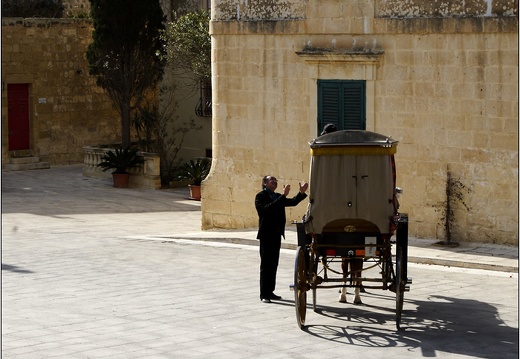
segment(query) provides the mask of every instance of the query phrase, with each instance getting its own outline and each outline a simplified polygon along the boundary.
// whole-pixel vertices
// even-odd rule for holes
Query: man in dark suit
[[[259,228],[257,237],[260,241],[260,256],[261,260],[260,269],[260,299],[265,303],[269,303],[273,300],[278,300],[282,298],[274,293],[276,282],[276,275],[278,264],[281,245],[281,239],[284,235],[286,220],[285,207],[295,206],[308,196],[306,193],[308,187],[307,183],[299,184],[299,193],[295,196],[291,198],[287,198],[290,191],[290,185],[284,185],[283,190],[283,194],[275,193],[277,186],[277,179],[273,176],[265,176],[262,180],[262,190],[255,196],[255,205],[259,218]]]

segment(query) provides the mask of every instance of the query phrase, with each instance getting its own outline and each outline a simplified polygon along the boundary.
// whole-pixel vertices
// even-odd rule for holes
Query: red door
[[[29,84],[7,84],[8,110],[8,135],[9,151],[30,149],[29,122]]]

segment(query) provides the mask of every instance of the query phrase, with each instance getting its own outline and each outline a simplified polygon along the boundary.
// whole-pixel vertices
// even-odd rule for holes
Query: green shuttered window
[[[365,81],[351,80],[318,80],[318,133],[320,133],[325,125],[329,123],[335,124],[339,130],[355,129],[362,130],[366,130],[366,103],[365,90],[366,86]]]

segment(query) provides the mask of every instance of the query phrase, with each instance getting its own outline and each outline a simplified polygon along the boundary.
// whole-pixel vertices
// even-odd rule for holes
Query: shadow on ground
[[[41,170],[6,172],[2,172],[2,213],[24,213],[49,216],[73,214],[128,213],[160,212],[169,211],[200,211],[200,202],[189,200],[189,191],[187,187],[168,190],[138,189],[128,188],[130,189],[113,188],[112,180],[86,177],[82,176],[82,165],[70,165]]]
[[[408,347],[412,349],[420,349],[423,357],[438,357],[440,352],[482,358],[494,358],[499,352],[501,358],[518,358],[519,334],[518,329],[510,327],[500,319],[497,308],[487,303],[475,300],[461,299],[435,295],[429,297],[428,301],[405,300],[405,307],[415,307],[415,310],[403,310],[400,332],[382,325],[388,323],[395,324],[395,300],[391,296],[387,297],[388,308],[368,305],[355,306],[351,305],[334,307],[318,306],[316,311],[318,315],[304,330],[313,336],[338,343],[349,345],[386,348],[397,347]],[[338,325],[319,325],[319,315],[337,319]],[[495,353],[493,356],[484,353]],[[308,310],[313,311],[311,306]]]

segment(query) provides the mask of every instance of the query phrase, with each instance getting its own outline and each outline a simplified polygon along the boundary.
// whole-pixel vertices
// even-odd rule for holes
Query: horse
[[[347,258],[343,257],[341,267],[342,267],[343,277],[345,285],[350,273],[350,284],[352,284],[354,278],[361,278],[361,275],[363,267],[363,258]],[[362,304],[362,301],[360,296],[361,288],[361,282],[354,281],[354,284],[357,285],[354,290],[354,299],[353,303],[357,305]],[[347,303],[346,294],[346,287],[342,287],[340,291],[339,302],[343,303]]]

